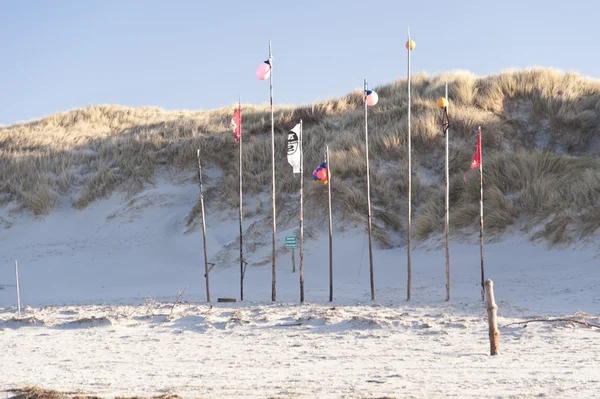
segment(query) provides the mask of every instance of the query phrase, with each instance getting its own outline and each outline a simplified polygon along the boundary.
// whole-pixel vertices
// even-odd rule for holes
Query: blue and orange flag
[[[324,162],[314,170],[312,176],[313,174],[313,180],[320,184],[327,184],[329,175],[327,167],[327,162]]]

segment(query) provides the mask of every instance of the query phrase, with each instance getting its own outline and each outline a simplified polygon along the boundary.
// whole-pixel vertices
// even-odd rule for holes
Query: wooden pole
[[[303,158],[304,160],[303,151],[303,123],[301,119],[300,122],[299,146],[300,154],[300,255],[299,267],[300,281],[300,298],[301,302],[304,302],[304,294],[303,253],[303,188],[304,184],[303,173]]]
[[[495,302],[494,294],[493,289],[493,281],[488,279],[485,283],[487,296],[487,302],[488,320],[489,328],[490,350],[491,356],[498,355],[499,351],[499,338],[500,334],[497,325],[497,306]]]
[[[445,149],[446,153],[445,162],[446,191],[445,202],[445,246],[446,268],[446,301],[449,301],[450,297],[450,272],[449,249],[449,127],[445,126]],[[448,101],[448,85],[446,81],[445,90],[445,97]],[[445,108],[446,118],[448,115],[448,110],[449,104]]]
[[[17,302],[18,317],[21,317],[21,310],[20,291],[19,281],[18,268],[18,264],[17,260],[15,260],[15,264],[16,282]]]
[[[411,170],[412,166],[411,157],[411,91],[410,68],[410,56],[411,52],[410,31],[408,28],[408,44],[407,48],[408,54],[407,82],[408,88],[408,109],[407,113],[408,117],[408,132],[407,141],[408,163],[408,206],[407,229],[407,301],[411,299],[411,284],[412,276],[411,253],[411,213],[412,191],[412,174]]]
[[[271,41],[269,41],[269,55],[270,73],[269,77],[270,85],[270,104],[271,118],[272,148],[272,301],[276,301],[276,214],[275,191],[275,151],[274,128],[274,119],[273,96],[273,60],[271,46]]]
[[[239,225],[240,237],[239,241],[240,249],[240,300],[243,301],[244,299],[244,279],[245,271],[243,255],[243,180],[242,157],[242,145],[243,141],[242,132],[242,122],[241,101],[241,97],[240,95],[238,107],[240,115],[240,124],[239,147]]]
[[[332,210],[331,189],[332,179],[331,166],[329,154],[328,146],[326,146],[326,161],[328,176],[328,185],[329,223],[329,284],[330,293],[329,298],[330,302],[334,301],[333,300],[333,257],[332,234]]]
[[[372,232],[371,209],[370,186],[370,179],[368,133],[368,108],[366,95],[368,88],[366,79],[364,79],[364,92],[363,96],[365,117],[365,142],[366,164],[367,188],[368,210],[367,220],[368,222],[369,257],[370,267],[370,276],[371,298],[373,300],[375,299],[374,276],[372,245]]]
[[[206,235],[205,211],[204,206],[203,188],[202,177],[202,173],[200,157],[200,149],[198,149],[197,152],[198,172],[200,192],[201,212],[202,221],[203,239],[204,253],[205,269],[206,291],[207,298],[207,302],[211,301],[210,297],[209,278],[209,271],[207,254]]]
[[[479,155],[480,165],[479,169],[480,175],[480,247],[481,269],[481,288],[482,302],[484,299],[485,294],[484,277],[484,231],[483,208],[483,183],[482,158],[481,131],[481,127],[479,127],[478,132],[478,140],[480,144],[478,151],[479,151]]]

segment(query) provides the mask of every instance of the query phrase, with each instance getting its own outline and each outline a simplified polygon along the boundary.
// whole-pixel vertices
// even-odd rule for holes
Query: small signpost
[[[292,250],[292,271],[294,274],[296,270],[295,265],[295,253],[294,249],[298,247],[297,241],[297,237],[295,236],[286,236],[285,239],[285,244],[286,248],[291,248]]]

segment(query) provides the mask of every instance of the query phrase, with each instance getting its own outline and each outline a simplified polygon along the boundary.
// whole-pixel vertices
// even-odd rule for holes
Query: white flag
[[[293,174],[300,173],[300,168],[301,156],[298,136],[300,132],[300,124],[298,124],[288,133],[287,144],[287,156],[289,164],[293,167]]]

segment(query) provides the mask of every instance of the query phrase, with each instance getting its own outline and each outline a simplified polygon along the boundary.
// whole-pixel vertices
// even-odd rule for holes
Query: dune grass
[[[97,396],[89,395],[73,392],[64,392],[46,389],[34,386],[11,390],[15,395],[10,398],[15,399],[101,399]],[[180,399],[179,395],[164,394],[157,396],[151,397],[151,399]],[[119,396],[114,399],[145,399],[144,397],[136,396]]]
[[[591,235],[598,229],[596,196],[600,190],[600,168],[597,160],[600,113],[600,81],[554,70],[532,69],[482,77],[461,71],[433,76],[418,74],[412,80],[412,112],[413,172],[418,166],[429,172],[428,180],[413,176],[414,229],[421,240],[443,228],[443,185],[444,139],[435,100],[442,95],[445,81],[449,83],[450,119],[451,225],[457,229],[477,229],[479,181],[473,172],[466,184],[461,180],[473,156],[477,126],[483,129],[486,228],[497,235],[516,222],[532,227],[543,224],[541,236],[556,244]],[[207,111],[166,111],[151,107],[131,108],[111,105],[79,109],[29,122],[0,128],[0,199],[39,216],[47,215],[65,199],[80,210],[120,189],[135,193],[153,180],[157,169],[166,167],[195,176],[196,148],[200,148],[204,166],[220,168],[223,177],[211,187],[209,207],[218,202],[221,206],[236,207],[238,191],[238,156],[228,124],[235,106]],[[276,180],[279,218],[291,221],[297,205],[291,199],[299,187],[285,156],[286,133],[301,117],[304,121],[306,218],[322,224],[327,190],[311,183],[310,172],[321,162],[325,145],[330,146],[336,220],[361,223],[366,217],[366,190],[362,93],[355,91],[343,97],[301,107],[282,106],[275,109]],[[376,88],[380,102],[369,110],[369,128],[373,213],[376,238],[384,246],[403,245],[406,230],[407,158],[406,79]],[[247,197],[269,192],[271,175],[270,115],[268,106],[243,105],[244,161],[244,192]],[[197,211],[190,210],[189,224],[197,217]]]

